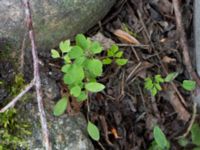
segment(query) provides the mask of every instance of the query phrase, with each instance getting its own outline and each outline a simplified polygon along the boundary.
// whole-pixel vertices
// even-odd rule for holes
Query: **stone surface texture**
[[[59,95],[59,92],[58,87],[55,82],[52,82],[50,78],[46,76],[47,77],[43,76],[42,85],[43,92],[44,91],[54,91],[54,94],[44,94],[43,100],[48,123],[48,127],[50,134],[50,139],[52,143],[52,149],[55,150],[94,150],[94,148],[91,141],[88,137],[87,130],[86,132],[87,124],[87,123],[84,117],[81,113],[76,115],[70,116],[66,114],[59,117],[57,117],[53,116],[53,107],[56,103],[52,100]],[[22,120],[22,121],[26,122],[31,125],[30,126],[30,132],[32,132],[32,134],[24,137],[28,143],[28,145],[29,149],[34,150],[45,150],[42,144],[42,134],[38,111],[37,102],[35,97],[35,93],[34,93],[26,95],[22,101],[26,102],[19,105],[18,104],[19,116]],[[51,82],[48,85],[47,82]]]
[[[36,39],[37,43],[37,46],[41,49],[47,50],[58,45],[61,40],[74,37],[75,34],[85,32],[94,25],[107,14],[107,13],[113,5],[116,0],[30,0],[30,4],[31,6]],[[25,17],[22,0],[0,0],[0,42],[5,40],[11,42],[16,48],[20,48],[25,35],[26,35],[26,29],[24,21]]]

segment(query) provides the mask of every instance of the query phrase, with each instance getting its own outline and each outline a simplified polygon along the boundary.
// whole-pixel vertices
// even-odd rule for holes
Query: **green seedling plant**
[[[109,57],[115,58],[116,63],[121,66],[128,62],[126,60],[121,58],[123,53],[119,51],[118,47],[115,45],[112,46],[110,50],[108,50],[109,56],[106,63],[105,59],[102,61],[96,56],[101,53],[103,49],[99,42],[95,41],[91,41],[90,38],[86,38],[83,34],[78,34],[75,38],[75,45],[71,46],[70,40],[60,42],[59,47],[60,51],[53,49],[51,51],[51,56],[56,59],[59,58],[63,60],[64,64],[61,69],[64,75],[63,78],[64,83],[66,84],[69,90],[70,95],[76,98],[77,101],[80,102],[87,100],[89,92],[94,93],[104,90],[105,86],[101,83],[97,82],[98,77],[102,76],[103,72],[103,65],[111,63],[112,59]],[[55,104],[53,112],[54,116],[59,116],[63,114],[67,109],[68,97],[64,96]],[[100,138],[100,134],[98,128],[92,122],[88,121],[87,130],[89,134],[92,139],[98,141]],[[109,58],[109,63],[108,61]]]
[[[195,146],[192,150],[200,150],[200,128],[199,124],[195,123],[192,125],[192,127],[190,131],[190,137],[188,139],[184,137],[185,138],[180,138],[178,141],[178,142],[182,147],[186,147],[187,145],[191,144]]]
[[[104,58],[102,62],[103,62],[104,65],[107,65],[113,63],[111,62],[115,62],[118,66],[122,66],[126,64],[127,64],[128,60],[123,58],[123,51],[120,51],[118,46],[116,45],[112,45],[110,49],[107,50],[107,54],[106,58]]]
[[[153,135],[154,139],[151,144],[150,148],[147,150],[169,150],[170,148],[170,144],[162,130],[161,130],[159,126],[156,125],[153,130]]]
[[[145,89],[149,90],[152,95],[155,96],[159,91],[163,91],[162,90],[161,84],[164,83],[168,83],[174,80],[178,75],[177,71],[172,73],[168,74],[164,79],[160,74],[156,75],[153,77],[147,77],[145,80],[144,85]],[[182,88],[188,91],[191,91],[195,89],[196,87],[196,82],[192,80],[183,80],[182,85],[181,83]]]

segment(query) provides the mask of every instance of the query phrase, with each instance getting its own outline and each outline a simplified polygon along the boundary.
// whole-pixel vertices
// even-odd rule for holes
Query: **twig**
[[[27,27],[29,31],[29,36],[31,43],[32,50],[33,64],[34,71],[35,85],[37,99],[39,112],[41,125],[42,127],[43,143],[46,150],[51,150],[51,144],[49,140],[49,132],[47,126],[46,116],[44,110],[43,102],[42,101],[41,84],[40,76],[39,71],[39,62],[37,53],[36,49],[35,40],[33,29],[31,13],[30,9],[30,5],[29,0],[24,0],[25,10],[26,19]]]
[[[193,111],[191,119],[188,127],[186,131],[183,135],[176,138],[176,139],[183,138],[187,137],[187,136],[189,133],[191,129],[193,124],[194,124],[196,116],[197,110],[197,104],[198,103],[194,102],[193,107]]]
[[[136,51],[134,47],[131,47],[132,50],[138,62],[139,61],[140,63],[141,60]]]
[[[10,102],[4,107],[0,110],[0,113],[2,113],[9,109],[9,108],[14,107],[15,103],[25,94],[34,86],[34,80],[20,93]]]
[[[175,12],[177,27],[178,32],[179,30],[180,36],[180,43],[182,48],[183,56],[184,60],[183,60],[187,70],[190,76],[191,77],[195,80],[198,85],[199,87],[200,85],[200,80],[195,71],[193,70],[191,60],[190,61],[189,49],[187,40],[186,35],[183,24],[182,19],[182,17],[180,9],[180,5],[179,1],[181,0],[173,0],[174,12]]]
[[[139,62],[134,68],[131,72],[126,79],[126,82],[130,81],[129,80],[133,75],[137,69],[141,66],[142,62]]]

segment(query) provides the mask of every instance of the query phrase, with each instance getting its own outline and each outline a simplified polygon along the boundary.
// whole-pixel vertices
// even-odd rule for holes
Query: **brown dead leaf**
[[[176,60],[177,59],[166,56],[164,56],[162,60],[162,62],[167,63],[167,64],[176,62]]]
[[[168,87],[164,87],[167,88],[164,93],[166,94],[163,94],[163,97],[170,102],[173,107],[175,111],[178,115],[180,119],[186,122],[190,119],[191,115],[190,114],[183,105],[180,101],[179,97],[178,96],[175,91],[169,89],[171,88],[169,85]]]
[[[113,33],[123,41],[127,43],[137,45],[141,45],[141,44],[136,38],[132,36],[128,33],[120,29],[118,29],[113,32]]]

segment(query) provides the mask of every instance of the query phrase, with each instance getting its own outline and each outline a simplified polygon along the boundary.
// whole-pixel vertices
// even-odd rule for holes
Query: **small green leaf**
[[[144,82],[145,86],[145,89],[150,90],[152,89],[154,85],[153,86],[153,82],[151,78],[149,77],[145,79],[145,84]]]
[[[155,81],[158,83],[163,83],[164,81],[164,80],[161,76],[160,74],[159,74],[155,76]]]
[[[102,60],[103,64],[106,65],[111,64],[112,63],[112,59],[108,58],[106,58]]]
[[[124,52],[120,51],[116,53],[115,56],[115,57],[120,58],[122,57],[123,53]]]
[[[159,83],[155,83],[154,85],[158,91],[161,91],[162,89]]]
[[[89,43],[85,36],[83,34],[79,34],[75,37],[76,45],[77,45],[84,49],[84,50],[88,48],[89,47]]]
[[[67,63],[71,63],[71,59],[70,59],[69,55],[65,55],[63,58],[66,64]]]
[[[116,61],[115,62],[120,66],[127,64],[128,60],[126,59],[116,59]]]
[[[88,133],[93,140],[98,141],[99,141],[100,137],[100,133],[99,130],[96,125],[89,121],[87,127],[87,129]]]
[[[178,139],[179,146],[180,144],[182,147],[186,147],[188,145],[189,141],[185,138],[182,138]]]
[[[74,96],[74,97],[78,97],[81,93],[81,88],[78,86],[74,86],[74,87],[70,89],[70,94]]]
[[[74,64],[68,69],[68,73],[64,75],[64,78],[63,76],[64,83],[70,85],[68,84],[79,83],[84,79],[84,72],[82,66],[79,66],[75,64]]]
[[[200,126],[196,123],[194,123],[191,129],[191,131],[192,143],[198,146],[200,146]]]
[[[107,55],[109,57],[114,57],[116,52],[119,50],[118,46],[114,44],[113,44],[109,50],[108,48]]]
[[[178,72],[172,72],[174,73],[169,73],[164,80],[166,81],[164,82],[170,82],[174,80],[178,75]]]
[[[87,57],[81,56],[83,57],[76,58],[75,63],[75,64],[80,65],[81,65],[85,62],[86,58]]]
[[[88,82],[90,83],[86,83],[85,86],[86,89],[91,92],[97,92],[102,91],[105,87],[103,84],[95,82]]]
[[[54,49],[53,50],[52,48],[51,53],[52,58],[60,58],[60,55],[58,51]]]
[[[152,96],[155,96],[157,93],[157,88],[155,86],[151,89],[150,89]]]
[[[58,101],[54,107],[53,113],[55,116],[59,116],[63,114],[65,111],[67,107],[67,103],[68,101],[66,97],[64,97]]]
[[[62,66],[61,71],[65,73],[67,73],[69,69],[71,66],[70,64],[65,64],[67,65]]]
[[[110,49],[111,49],[114,54],[119,50],[119,47],[115,44],[113,44]]]
[[[74,48],[73,46],[70,52],[69,51],[69,56],[71,59],[75,59],[80,57],[83,56],[84,53],[82,48],[78,46],[74,46]]]
[[[103,65],[101,61],[97,59],[88,59],[87,62],[86,67],[87,65],[87,68],[92,74],[96,76],[100,76],[102,73],[103,69]]]
[[[66,41],[63,42],[63,41],[60,42],[59,47],[63,54],[64,53],[69,52],[71,49],[70,44],[70,40],[66,40]]]
[[[182,87],[186,90],[191,91],[195,89],[196,87],[196,82],[191,80],[184,80],[182,84]]]
[[[108,49],[107,52],[107,56],[110,57],[114,57],[114,52],[110,49]]]
[[[96,41],[92,43],[91,47],[91,51],[95,54],[101,53],[102,52],[102,48],[99,42]]]
[[[162,131],[158,126],[155,126],[153,132],[154,138],[158,146],[164,150],[165,149],[169,149],[170,145],[169,147],[169,143],[168,140],[167,140],[165,135]]]
[[[77,101],[80,102],[81,102],[87,99],[88,97],[85,91],[82,91],[80,95],[77,97]]]

